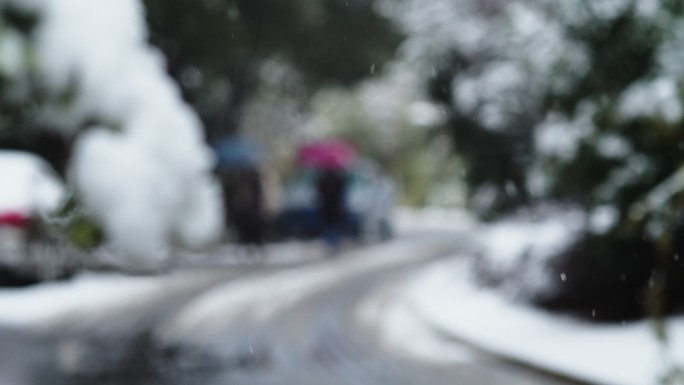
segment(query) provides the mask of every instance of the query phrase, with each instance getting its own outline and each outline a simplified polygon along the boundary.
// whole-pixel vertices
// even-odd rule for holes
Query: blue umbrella
[[[258,149],[253,143],[241,138],[232,136],[219,140],[214,147],[217,155],[219,168],[246,168],[253,167],[259,164],[261,160],[261,155]]]

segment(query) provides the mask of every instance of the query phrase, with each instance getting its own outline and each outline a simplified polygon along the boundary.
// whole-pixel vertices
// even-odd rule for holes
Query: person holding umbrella
[[[237,242],[248,247],[250,252],[254,248],[257,253],[261,253],[265,238],[264,193],[259,170],[260,156],[255,146],[250,142],[236,136],[228,136],[215,145],[218,159],[218,174],[222,183],[227,224],[235,233]]]
[[[353,147],[341,140],[325,140],[311,143],[300,148],[298,155],[298,162],[300,166],[314,169],[318,171],[315,183],[317,196],[317,212],[320,219],[322,237],[332,251],[337,251],[340,247],[344,232],[349,221],[349,215],[346,205],[348,186],[349,182],[347,172],[358,155]]]
[[[348,215],[345,203],[346,199],[347,181],[347,176],[342,170],[326,169],[319,174],[316,181],[317,198],[317,205],[318,211],[321,221],[323,238],[331,250],[338,250],[340,246],[343,232],[347,222]]]

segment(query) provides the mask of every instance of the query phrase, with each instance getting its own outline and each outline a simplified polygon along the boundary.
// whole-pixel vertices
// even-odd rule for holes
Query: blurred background
[[[680,362],[684,362],[684,224],[684,4],[679,0],[371,0],[216,0],[36,1],[0,0],[0,305],[0,384],[221,384],[446,383],[481,384],[684,384]]]

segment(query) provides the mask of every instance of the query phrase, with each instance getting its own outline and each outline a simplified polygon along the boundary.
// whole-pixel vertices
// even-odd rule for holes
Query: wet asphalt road
[[[413,361],[391,353],[379,346],[372,331],[356,324],[354,313],[357,304],[381,282],[396,274],[402,274],[403,268],[369,274],[347,281],[341,286],[326,290],[287,310],[271,321],[250,330],[241,338],[244,351],[258,347],[254,354],[261,355],[250,370],[227,371],[212,378],[210,384],[263,385],[290,384],[355,384],[359,385],[384,384],[446,384],[492,385],[496,384],[525,385],[558,385],[570,383],[504,362],[483,354],[478,354],[478,361],[446,365],[437,365]]]
[[[394,242],[421,242],[425,247],[413,245],[414,250],[424,250],[426,255],[377,266],[320,288],[258,320],[248,317],[231,318],[207,340],[191,342],[160,337],[159,330],[197,298],[231,280],[259,279],[267,287],[272,268],[239,271],[235,268],[198,270],[189,278],[180,274],[173,277],[159,277],[173,282],[154,295],[139,299],[128,307],[101,314],[83,314],[63,320],[37,334],[11,330],[0,330],[0,385],[84,385],[88,384],[145,385],[177,384],[236,385],[406,384],[523,385],[568,385],[573,383],[478,352],[473,360],[445,365],[415,361],[393,353],[379,344],[373,329],[359,324],[354,314],[360,303],[382,287],[397,281],[426,262],[440,258],[454,251],[453,239],[417,237]],[[333,268],[340,260],[318,262],[321,269]],[[341,255],[337,258],[358,258]]]

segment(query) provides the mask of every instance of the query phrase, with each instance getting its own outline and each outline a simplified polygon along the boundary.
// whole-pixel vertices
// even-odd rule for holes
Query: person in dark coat
[[[238,243],[261,249],[264,243],[265,228],[263,200],[263,189],[259,172],[254,168],[241,168],[230,171],[224,178],[224,195],[228,226],[235,231]]]
[[[316,181],[316,185],[318,202],[318,210],[321,221],[323,238],[330,247],[334,249],[339,248],[347,218],[346,211],[347,175],[342,171],[334,170],[326,170],[321,172]]]

